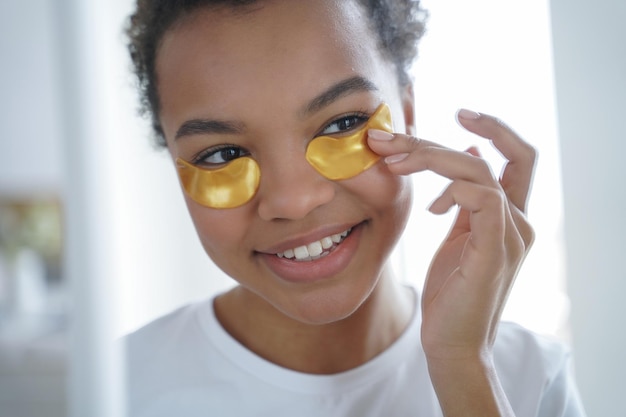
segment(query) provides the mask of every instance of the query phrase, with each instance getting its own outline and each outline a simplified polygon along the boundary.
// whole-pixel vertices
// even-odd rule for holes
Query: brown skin
[[[452,184],[433,205],[432,212],[443,212],[455,204],[463,207],[452,230],[432,264],[423,295],[423,339],[432,380],[446,415],[506,415],[511,411],[493,369],[491,349],[499,316],[516,272],[532,240],[532,231],[523,217],[534,160],[532,149],[496,120],[487,116],[460,121],[469,130],[492,140],[511,162],[500,185],[480,157],[414,138],[413,94],[410,86],[399,87],[394,66],[380,54],[360,8],[354,3],[324,0],[313,2],[267,1],[248,13],[235,14],[226,9],[202,10],[184,19],[166,34],[157,56],[157,71],[162,108],[160,116],[171,156],[190,160],[201,151],[220,144],[237,145],[249,152],[260,166],[262,174],[259,190],[252,200],[239,208],[218,210],[204,207],[185,197],[203,247],[215,263],[240,284],[216,299],[217,317],[228,332],[254,352],[281,366],[309,373],[336,373],[361,365],[391,345],[407,326],[415,305],[411,292],[394,281],[386,260],[402,232],[409,213],[411,194],[408,174],[429,169],[452,180]],[[390,105],[397,134],[389,140],[368,139],[371,149],[388,159],[352,179],[334,182],[322,177],[304,160],[305,145],[337,117],[359,110],[371,114],[382,101]],[[284,279],[265,263],[265,254],[301,245],[360,224],[358,242],[345,267],[325,279],[296,283]],[[354,89],[310,112],[304,110],[311,101],[339,82],[355,76],[369,80],[377,90]],[[238,127],[237,132],[197,134],[176,139],[176,132],[185,121],[198,118],[230,122]]]
[[[363,363],[389,346],[405,328],[413,311],[411,295],[397,287],[385,262],[405,226],[410,206],[411,191],[408,179],[390,174],[383,162],[353,179],[337,182],[325,179],[306,162],[304,154],[307,142],[339,114],[362,110],[373,112],[381,101],[391,104],[398,129],[406,129],[404,119],[412,120],[412,95],[401,96],[392,65],[381,58],[360,14],[348,7],[341,13],[315,5],[313,13],[326,15],[312,24],[306,6],[267,7],[235,18],[229,11],[201,12],[166,35],[157,62],[162,109],[161,119],[172,156],[189,160],[200,151],[222,143],[235,144],[247,149],[259,164],[263,176],[255,198],[242,207],[223,210],[204,208],[186,197],[188,207],[205,250],[217,265],[242,285],[216,300],[217,314],[227,330],[260,355],[283,366],[309,372],[337,372]],[[307,243],[316,239],[306,237],[321,230],[341,231],[364,222],[359,248],[348,267],[331,279],[298,285],[283,280],[266,267],[258,254],[292,239]],[[368,79],[378,87],[378,91],[353,91],[319,110],[303,116],[303,108],[334,84],[358,75]],[[173,140],[176,132],[185,121],[195,118],[228,121],[246,126],[242,134],[203,134]],[[321,345],[328,346],[329,354],[318,351]],[[309,349],[318,354],[302,354]]]

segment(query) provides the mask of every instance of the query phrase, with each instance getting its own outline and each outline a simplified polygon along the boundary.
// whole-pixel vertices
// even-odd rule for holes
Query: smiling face
[[[385,262],[407,221],[411,192],[407,178],[390,175],[382,161],[355,177],[339,181],[328,180],[306,161],[307,145],[317,136],[343,137],[359,129],[383,102],[389,104],[395,131],[405,131],[412,120],[412,100],[409,92],[399,88],[394,67],[378,51],[375,35],[368,28],[366,17],[357,3],[325,0],[312,2],[265,1],[244,12],[220,8],[197,11],[178,22],[165,36],[157,56],[158,91],[161,105],[160,119],[171,155],[206,169],[218,169],[230,160],[248,156],[258,164],[261,174],[255,196],[237,208],[217,209],[204,206],[185,195],[186,203],[205,251],[219,267],[241,284],[242,290],[260,297],[288,317],[307,323],[327,323],[347,317],[362,305],[384,275]]]

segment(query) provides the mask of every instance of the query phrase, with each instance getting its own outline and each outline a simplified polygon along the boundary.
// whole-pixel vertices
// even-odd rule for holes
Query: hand
[[[384,158],[391,173],[403,175],[429,170],[452,180],[449,185],[429,208],[434,213],[444,213],[456,204],[460,209],[448,235],[440,247],[431,264],[422,294],[422,340],[432,377],[441,369],[452,366],[460,370],[467,364],[469,368],[478,363],[487,368],[491,365],[491,352],[503,308],[517,272],[534,239],[534,233],[525,216],[526,207],[536,159],[536,151],[496,118],[467,111],[460,111],[458,117],[460,124],[468,130],[490,140],[507,160],[502,176],[499,180],[494,177],[487,163],[473,147],[465,152],[455,151],[434,143],[397,133],[391,138],[374,131],[370,133],[369,146]]]

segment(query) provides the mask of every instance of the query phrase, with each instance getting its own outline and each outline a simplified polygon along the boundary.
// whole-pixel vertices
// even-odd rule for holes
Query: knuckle
[[[421,139],[411,135],[407,135],[403,138],[405,138],[405,143],[409,151],[413,151],[417,150],[420,145],[422,141]]]
[[[538,150],[527,142],[523,141],[524,147],[524,151],[525,149],[527,159],[533,164],[531,165],[536,165],[536,164],[538,157]]]
[[[508,124],[504,122],[501,118],[493,116],[492,115],[492,119],[497,126],[503,129],[510,130],[511,130],[508,125]]]
[[[518,228],[520,235],[523,240],[526,252],[532,247],[536,237],[536,233],[534,229],[530,223],[524,219],[519,225],[518,223]]]
[[[513,206],[512,208],[513,212],[513,221],[516,229],[523,242],[526,253],[530,249],[534,242],[536,237],[536,232],[524,213],[520,211],[517,207]]]
[[[515,157],[524,163],[529,166],[535,166],[538,158],[538,151],[535,147],[516,135],[515,136],[519,144],[518,149],[519,156]]]
[[[512,232],[507,240],[507,252],[508,262],[513,265],[518,264],[522,261],[525,256],[526,252],[526,247],[523,239],[521,235],[517,233]]]
[[[491,188],[487,188],[484,193],[483,197],[483,201],[488,205],[493,206],[498,206],[504,209],[504,202],[506,201],[506,197],[504,193],[501,189]]]
[[[495,116],[490,116],[489,119],[490,122],[494,133],[503,134],[512,134],[517,136],[511,127],[504,121],[500,118]]]
[[[521,233],[520,234],[519,232],[514,234],[515,236],[515,246],[516,252],[520,254],[522,256],[527,252],[527,248],[526,243]]]
[[[438,150],[436,147],[432,146],[425,146],[420,151],[423,156],[426,160],[427,161],[432,161],[432,159],[436,157],[436,154]]]
[[[481,157],[477,157],[475,160],[477,165],[477,169],[479,170],[481,177],[494,183],[497,181],[495,177],[491,166],[488,161]]]

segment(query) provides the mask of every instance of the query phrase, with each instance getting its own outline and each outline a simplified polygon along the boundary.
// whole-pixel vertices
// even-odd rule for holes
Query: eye
[[[362,125],[368,121],[368,116],[363,114],[351,114],[337,119],[326,126],[320,133],[320,135],[329,135],[338,134],[350,131]]]
[[[239,146],[231,145],[221,145],[203,151],[193,158],[192,163],[197,164],[211,166],[222,165],[241,157],[249,155],[249,152]]]

